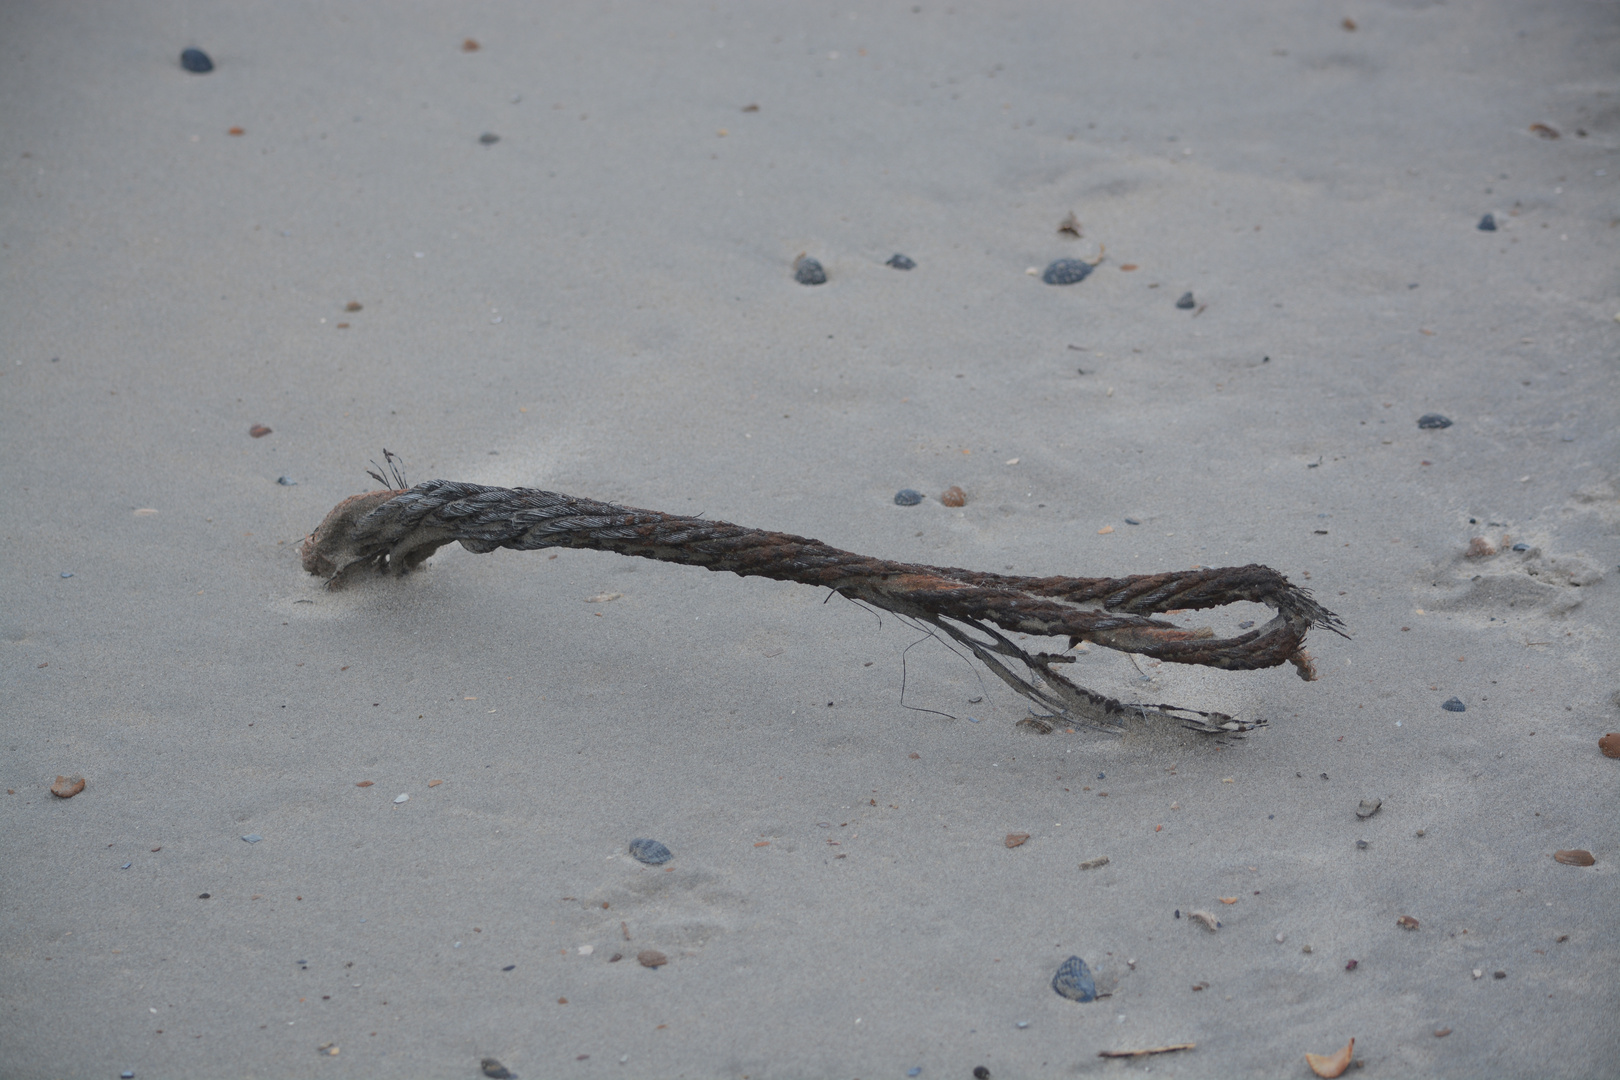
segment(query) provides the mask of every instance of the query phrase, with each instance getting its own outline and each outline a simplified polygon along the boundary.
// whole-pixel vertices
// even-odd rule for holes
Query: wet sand
[[[1619,727],[1620,289],[1613,262],[1620,135],[1614,11],[1576,4],[1284,4],[853,8],[327,5],[12,6],[2,12],[0,463],[8,483],[0,654],[6,732],[0,805],[0,1072],[7,1076],[464,1076],[493,1056],[519,1076],[932,1077],[1073,1075],[1308,1076],[1301,1055],[1355,1043],[1365,1076],[1595,1077],[1615,1069],[1618,771],[1596,740]],[[384,446],[404,456],[409,477],[531,486],[803,534],[876,557],[998,571],[1096,576],[1264,562],[1315,591],[1353,636],[1311,635],[1321,679],[1157,665],[1094,648],[1073,666],[1090,689],[1268,722],[1246,739],[1209,739],[1158,721],[1114,734],[1019,731],[1026,702],[934,641],[822,591],[591,552],[441,552],[416,574],[329,591],[299,568],[297,544],[336,501],[363,490]],[[1049,985],[1067,956],[1083,956],[1107,997],[1080,1005]],[[1101,260],[1082,283],[1049,287],[1037,275],[1056,258]],[[1098,1052],[1185,1042],[1196,1049],[1124,1062]],[[668,845],[665,867],[630,858],[634,837]],[[801,252],[825,266],[825,285],[794,282]],[[177,58],[194,44],[217,66],[195,76]],[[59,773],[88,780],[71,800],[49,793]],[[1212,615],[1224,632],[1263,608]]]

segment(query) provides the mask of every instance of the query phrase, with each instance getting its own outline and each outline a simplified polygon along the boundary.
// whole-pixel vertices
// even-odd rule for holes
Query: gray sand
[[[1483,3],[938,5],[916,7],[287,4],[10,5],[0,10],[3,522],[0,1071],[5,1077],[465,1076],[491,1055],[522,1076],[907,1077],[1103,1075],[1306,1076],[1303,1052],[1333,1053],[1354,1035],[1363,1076],[1615,1076],[1618,771],[1596,740],[1620,725],[1618,232],[1620,22],[1612,5]],[[440,552],[419,574],[328,592],[299,568],[295,546],[388,446],[412,476],[534,486],[806,534],[874,556],[1020,573],[1108,575],[1260,561],[1313,588],[1355,636],[1312,635],[1322,679],[1159,666],[1092,649],[1075,674],[1094,690],[1270,721],[1248,739],[1209,740],[1157,722],[1116,735],[1019,732],[1026,703],[937,644],[908,629],[812,589],[592,553]],[[1068,955],[1084,956],[1109,998],[1078,1005],[1048,985]],[[1053,288],[1025,271],[1107,250],[1087,281]],[[1189,1041],[1195,1051],[1122,1063],[1097,1052]],[[666,869],[629,858],[637,836],[673,849]],[[793,282],[801,251],[824,264],[826,285]],[[177,56],[194,43],[218,69],[188,75]],[[71,801],[47,792],[58,773],[89,780]],[[1594,852],[1589,869],[1553,862],[1564,847]],[[1465,560],[1475,536],[1509,550]]]

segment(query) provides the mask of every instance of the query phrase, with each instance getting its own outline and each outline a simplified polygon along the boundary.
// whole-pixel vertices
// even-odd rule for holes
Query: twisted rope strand
[[[1200,731],[1244,728],[1229,717],[1166,706],[1127,706],[1085,689],[1050,668],[1073,657],[1026,653],[1004,635],[1011,633],[1069,638],[1071,647],[1083,641],[1172,662],[1247,671],[1292,661],[1306,680],[1316,676],[1302,642],[1312,625],[1343,634],[1341,621],[1275,570],[1257,565],[1113,578],[1021,577],[882,560],[837,549],[818,540],[704,519],[626,507],[547,491],[434,480],[411,487],[351,496],[334,509],[302,546],[303,567],[337,587],[357,565],[402,575],[450,541],[476,553],[556,547],[586,548],[816,586],[938,627],[967,648],[1010,686],[1058,714],[1117,726],[1123,713],[1139,710],[1192,714],[1181,718]],[[1147,617],[1155,613],[1222,606],[1241,600],[1269,605],[1277,614],[1261,628],[1228,639]],[[1041,687],[1017,675],[996,657],[1017,659],[1041,681]]]

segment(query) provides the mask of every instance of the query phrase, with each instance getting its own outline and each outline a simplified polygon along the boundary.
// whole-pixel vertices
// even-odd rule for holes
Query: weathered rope
[[[1157,705],[1126,705],[1076,685],[1050,667],[1075,659],[1063,654],[1027,653],[1004,635],[1011,633],[1069,638],[1070,648],[1082,641],[1172,662],[1247,671],[1292,662],[1307,681],[1316,675],[1302,642],[1312,625],[1343,634],[1341,621],[1275,570],[1257,565],[1105,579],[1011,576],[882,560],[837,549],[817,540],[703,519],[632,508],[546,491],[434,480],[405,489],[375,491],[346,499],[331,511],[302,547],[303,566],[337,587],[357,566],[403,574],[452,541],[475,553],[555,547],[587,548],[817,586],[937,628],[966,647],[1012,688],[1052,710],[1056,719],[1118,726],[1126,715],[1154,711],[1176,715],[1196,731],[1235,731],[1254,727],[1221,714]],[[1215,638],[1210,630],[1187,630],[1146,615],[1176,610],[1211,608],[1239,601],[1263,603],[1277,612],[1266,625],[1232,638]],[[1036,676],[1039,685],[1015,673],[1001,658],[1019,661]]]

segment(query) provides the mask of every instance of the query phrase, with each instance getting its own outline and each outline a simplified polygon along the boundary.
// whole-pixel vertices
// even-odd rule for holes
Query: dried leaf
[[[1335,1055],[1330,1056],[1318,1055],[1306,1052],[1305,1056],[1308,1065],[1315,1075],[1331,1080],[1342,1075],[1349,1066],[1353,1055],[1354,1039],[1352,1038],[1345,1048]]]
[[[1010,833],[1006,835],[1004,842],[1007,848],[1015,848],[1021,846],[1029,840],[1031,834],[1025,833]]]

